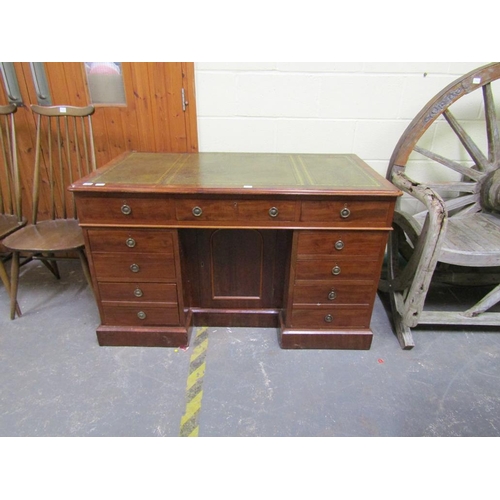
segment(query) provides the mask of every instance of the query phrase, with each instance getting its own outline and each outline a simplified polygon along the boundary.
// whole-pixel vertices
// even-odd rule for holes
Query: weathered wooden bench
[[[495,90],[500,91],[500,63],[492,63],[477,69],[454,81],[434,97],[413,120],[401,137],[390,159],[387,178],[410,197],[399,201],[387,250],[387,272],[380,283],[379,290],[389,293],[393,319],[397,337],[403,349],[411,349],[414,345],[411,329],[421,324],[500,326],[500,313],[490,311],[500,299],[500,138],[494,98]],[[438,279],[450,283],[491,284],[491,291],[473,306],[461,311],[430,310],[424,306],[431,282]],[[415,198],[422,204],[422,211],[415,213],[404,209],[404,204]]]

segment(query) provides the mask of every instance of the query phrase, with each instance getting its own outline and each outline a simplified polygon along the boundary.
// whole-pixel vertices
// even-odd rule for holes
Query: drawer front
[[[133,225],[138,224],[146,225],[151,224],[160,224],[174,219],[174,213],[171,200],[162,196],[154,197],[140,197],[124,196],[90,197],[76,196],[78,214],[80,222],[84,224],[110,224],[125,225],[129,224]]]
[[[295,201],[255,200],[216,200],[194,199],[176,200],[176,218],[180,221],[253,221],[269,222],[290,221],[294,221],[296,205]]]
[[[132,282],[128,283],[117,283],[113,282],[109,283],[99,283],[99,289],[101,300],[106,301],[157,302],[177,304],[177,288],[176,284],[170,283],[156,283],[140,282],[136,283]]]
[[[324,260],[297,260],[296,269],[295,280],[331,280],[332,282],[342,280],[378,280],[380,271],[378,261],[373,260],[369,261],[363,261],[356,259],[328,259]]]
[[[94,253],[92,257],[94,270],[98,281],[134,281],[141,282],[146,281],[159,282],[172,280],[176,278],[176,272],[173,256],[165,254],[119,253]]]
[[[247,201],[238,201],[238,212],[239,220],[266,221],[272,222],[275,221],[295,221],[296,203],[292,201],[269,201],[265,200]]]
[[[369,255],[376,259],[380,258],[380,254],[384,247],[387,239],[387,233],[384,231],[306,231],[299,231],[297,252],[299,257],[305,255],[341,255],[356,256]]]
[[[369,328],[371,317],[371,309],[368,307],[356,307],[350,308],[332,307],[330,308],[317,308],[313,309],[297,308],[293,308],[289,327],[296,328],[318,329],[357,328]]]
[[[152,307],[148,305],[138,304],[135,306],[113,306],[102,304],[103,316],[103,324],[107,325],[130,326],[167,326],[179,324],[179,318],[178,307],[172,306]]]
[[[390,226],[390,218],[392,215],[392,210],[393,202],[373,201],[307,201],[301,203],[301,221],[306,222],[332,222],[340,227],[386,227]]]
[[[358,304],[367,305],[371,304],[375,293],[374,284],[357,284],[335,283],[319,281],[313,285],[298,284],[294,286],[293,299],[294,305],[300,304],[333,305]]]
[[[116,229],[97,230],[92,229],[87,231],[91,250],[93,252],[140,252],[174,254],[173,236],[171,231],[145,230],[134,230]]]

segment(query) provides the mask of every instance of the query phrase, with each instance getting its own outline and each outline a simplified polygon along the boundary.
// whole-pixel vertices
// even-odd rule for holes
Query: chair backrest
[[[37,118],[37,130],[35,164],[33,184],[33,210],[32,219],[35,224],[41,213],[40,206],[40,194],[42,189],[47,189],[46,197],[49,201],[48,212],[44,214],[44,218],[77,218],[76,207],[72,194],[67,189],[73,182],[95,170],[96,166],[95,152],[91,117],[96,109],[92,106],[79,107],[71,106],[47,106],[31,105],[31,109]]]
[[[16,215],[20,221],[22,219],[21,194],[17,152],[15,122],[14,117],[18,107],[14,104],[0,106],[0,210],[0,214]]]

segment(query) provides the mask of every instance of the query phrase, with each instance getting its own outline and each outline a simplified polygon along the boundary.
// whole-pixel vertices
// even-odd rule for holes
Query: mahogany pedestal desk
[[[185,347],[193,326],[231,326],[276,327],[281,348],[369,349],[372,341],[370,321],[388,234],[391,228],[394,206],[400,191],[355,156],[347,154],[157,153],[128,152],[68,188],[74,192],[101,319],[97,332],[99,345]]]

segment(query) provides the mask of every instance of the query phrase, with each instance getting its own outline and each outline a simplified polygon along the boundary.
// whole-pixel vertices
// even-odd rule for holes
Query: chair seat
[[[21,227],[25,226],[27,221],[24,219],[20,223],[16,215],[0,214],[0,240],[17,230]]]
[[[439,262],[471,267],[493,267],[500,266],[500,216],[481,212],[462,217],[449,217],[445,238],[439,258]],[[421,228],[426,215],[415,217]]]
[[[35,225],[28,225],[12,234],[5,239],[3,243],[8,249],[16,251],[49,252],[65,251],[75,249],[84,246],[84,240],[82,231],[77,220],[73,219],[57,219],[55,220],[40,221]]]

